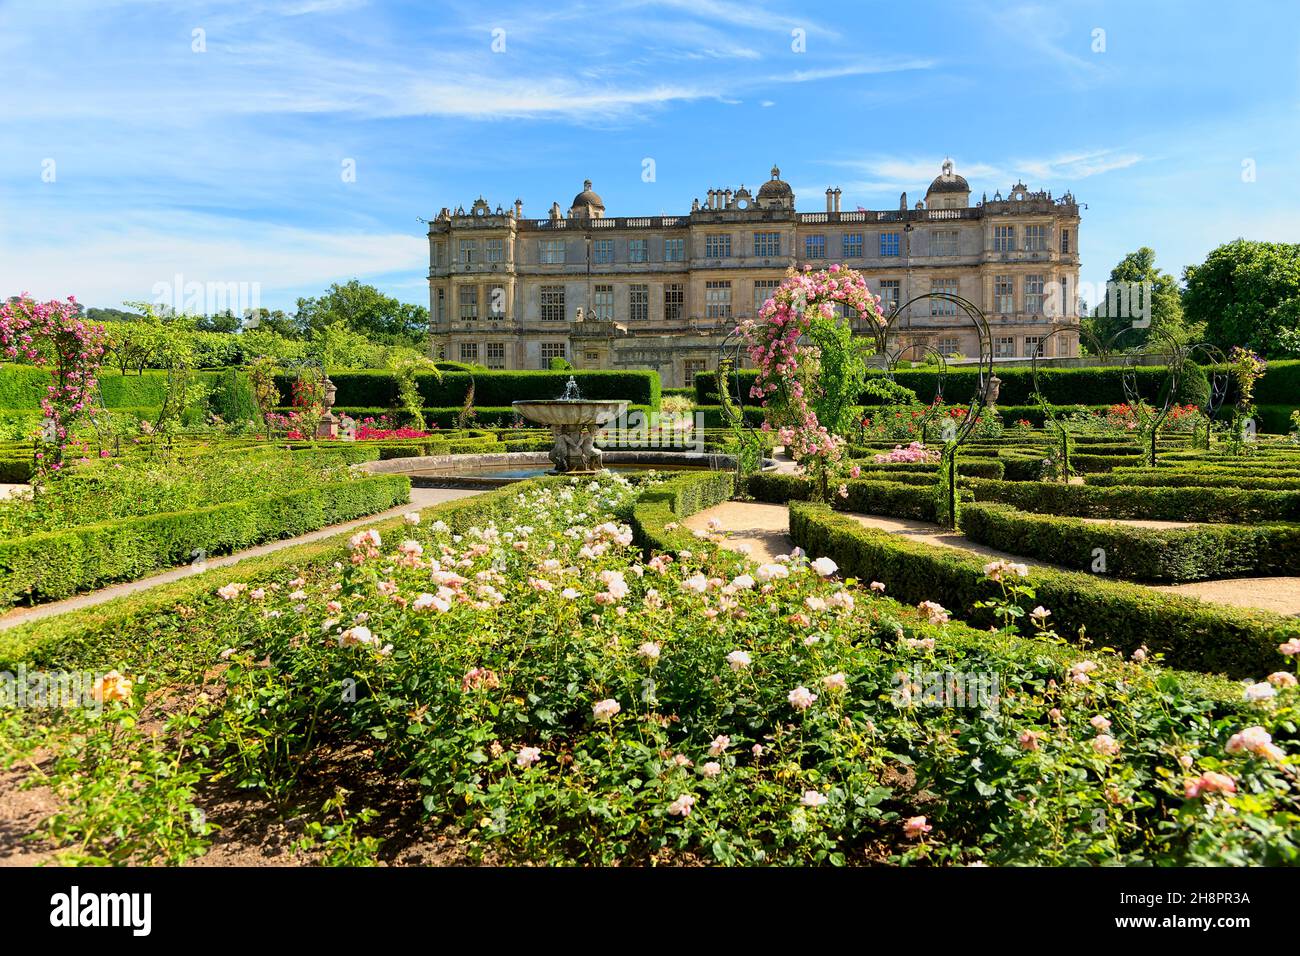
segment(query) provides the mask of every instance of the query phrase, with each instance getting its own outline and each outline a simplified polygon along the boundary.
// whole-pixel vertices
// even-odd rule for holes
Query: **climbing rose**
[[[617,714],[621,711],[621,706],[615,699],[605,699],[596,703],[593,707],[593,714],[596,719],[602,721],[610,721]]]
[[[828,798],[816,790],[805,790],[801,798],[800,803],[806,807],[818,807],[823,805],[828,802]]]
[[[531,747],[521,747],[516,757],[516,764],[521,769],[526,769],[540,760],[541,752],[539,748]]]

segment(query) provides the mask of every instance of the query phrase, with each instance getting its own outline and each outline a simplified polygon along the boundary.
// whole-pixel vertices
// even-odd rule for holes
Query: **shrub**
[[[389,508],[409,499],[409,480],[403,476],[386,475],[307,487],[284,493],[226,502],[185,511],[126,518],[0,541],[0,599],[11,602],[24,597],[33,601],[54,600],[116,581],[137,579],[148,572],[190,562],[197,557],[234,552],[265,541],[294,536]]]
[[[1163,654],[1171,665],[1190,670],[1225,673],[1231,677],[1252,677],[1275,670],[1278,644],[1300,633],[1300,623],[1270,613],[1212,604],[1127,583],[1104,581],[1083,573],[1034,568],[1030,577],[1040,603],[1051,611],[1059,633],[1077,636],[1081,628],[1092,641],[1129,653],[1141,647]],[[790,508],[791,538],[809,553],[831,556],[848,575],[885,582],[890,595],[909,604],[933,599],[950,608],[967,609],[987,600],[995,590],[983,573],[984,557],[960,550],[923,544],[864,526],[854,519],[808,503],[794,502]],[[968,620],[975,625],[994,623],[988,609],[975,611]]]
[[[973,503],[962,509],[962,530],[970,539],[994,548],[1084,572],[1094,569],[1099,549],[1105,557],[1104,575],[1126,580],[1160,583],[1177,583],[1239,576],[1280,575],[1300,567],[1300,525],[1204,525],[1187,528],[1148,528],[1130,525],[1098,523],[1019,511],[1008,505]]]

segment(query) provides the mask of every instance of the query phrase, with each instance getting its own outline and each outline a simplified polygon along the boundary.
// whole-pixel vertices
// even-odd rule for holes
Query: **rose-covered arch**
[[[53,380],[40,404],[46,420],[35,451],[38,478],[62,470],[65,451],[72,439],[72,426],[77,418],[92,411],[98,386],[97,375],[105,353],[105,332],[102,326],[85,323],[74,297],[38,303],[25,293],[0,305],[0,348],[7,359],[23,359],[48,370]]]
[[[835,265],[824,271],[791,272],[755,318],[737,327],[758,374],[749,395],[758,400],[766,412],[765,429],[776,429],[788,453],[816,480],[818,494],[824,501],[829,495],[829,482],[842,471],[844,438],[867,376],[861,339],[855,337],[848,309],[873,325],[884,325],[878,297],[869,290],[865,278],[854,270]]]

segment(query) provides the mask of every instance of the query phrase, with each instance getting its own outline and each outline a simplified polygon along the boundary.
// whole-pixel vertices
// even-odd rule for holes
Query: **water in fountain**
[[[579,388],[574,377],[570,376],[567,381],[563,394],[559,397],[561,401],[577,401],[581,399]]]

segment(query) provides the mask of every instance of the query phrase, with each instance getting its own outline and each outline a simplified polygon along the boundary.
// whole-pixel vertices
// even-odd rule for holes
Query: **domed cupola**
[[[592,190],[592,180],[584,180],[584,190],[575,196],[568,213],[568,217],[584,219],[595,218],[604,218],[605,207],[602,198]]]
[[[950,158],[943,162],[941,174],[932,181],[926,193],[926,206],[931,209],[942,208],[961,208],[969,205],[970,187],[968,181],[962,176],[954,172],[954,165]]]
[[[788,183],[780,179],[780,168],[774,165],[771,170],[771,178],[760,187],[757,196],[757,204],[762,208],[781,208],[792,209],[794,205],[794,192]]]

